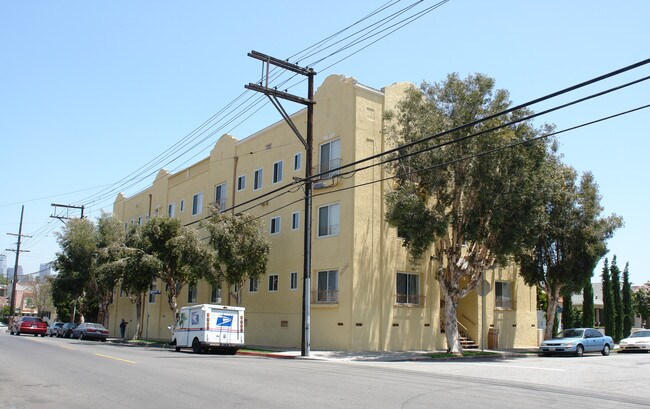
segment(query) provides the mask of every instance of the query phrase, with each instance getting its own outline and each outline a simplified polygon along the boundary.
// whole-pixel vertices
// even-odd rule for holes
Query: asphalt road
[[[613,354],[607,358],[597,355],[574,358],[555,357],[551,358],[528,357],[501,361],[471,361],[363,362],[268,358],[251,356],[194,355],[188,352],[65,339],[35,337],[27,335],[17,337],[0,332],[0,408],[311,408],[627,408],[650,407],[650,354]]]

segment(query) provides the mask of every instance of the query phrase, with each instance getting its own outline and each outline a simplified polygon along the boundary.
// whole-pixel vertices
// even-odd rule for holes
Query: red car
[[[23,316],[18,319],[12,323],[10,330],[10,335],[20,335],[21,333],[32,334],[36,336],[40,335],[46,337],[47,325],[41,318],[25,316]]]

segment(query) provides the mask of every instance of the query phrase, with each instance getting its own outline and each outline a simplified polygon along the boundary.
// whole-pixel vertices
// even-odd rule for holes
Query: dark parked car
[[[57,336],[59,328],[60,328],[65,324],[62,322],[53,322],[48,327],[45,335],[49,335],[50,337]]]
[[[102,325],[97,323],[84,322],[72,330],[72,337],[82,339],[96,339],[105,342],[110,332]]]
[[[57,337],[67,338],[71,338],[72,336],[72,331],[75,327],[76,329],[76,324],[72,323],[65,323],[57,332]]]
[[[539,348],[539,356],[545,356],[555,354],[572,354],[579,357],[586,352],[599,352],[605,356],[609,355],[611,350],[614,346],[614,342],[611,337],[603,335],[599,330],[591,328],[575,328],[564,330],[553,338],[542,342]]]
[[[47,324],[40,318],[35,317],[23,316],[14,321],[10,329],[10,335],[20,335],[21,333],[32,334],[36,336],[40,335],[44,337],[46,333],[47,329]]]

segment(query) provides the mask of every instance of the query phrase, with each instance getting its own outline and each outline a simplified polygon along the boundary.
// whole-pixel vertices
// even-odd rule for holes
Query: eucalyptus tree
[[[535,229],[535,244],[532,252],[524,252],[517,257],[521,264],[521,273],[527,283],[539,285],[548,295],[548,307],[546,312],[547,326],[545,332],[545,339],[551,338],[560,294],[564,291],[578,289],[590,278],[597,263],[607,252],[606,242],[622,224],[622,219],[615,215],[601,217],[602,209],[597,185],[589,172],[584,173],[579,181],[575,169],[561,163],[557,156],[547,161],[546,172],[546,181],[543,187],[545,198],[544,217],[540,218]]]
[[[215,252],[214,267],[217,272],[216,277],[226,280],[228,291],[234,283],[238,288],[242,288],[246,281],[250,279],[256,280],[265,273],[270,249],[270,245],[267,238],[262,232],[261,221],[254,216],[248,214],[232,215],[221,213],[215,207],[210,210],[210,217],[201,224],[209,233],[209,243]],[[235,300],[237,305],[240,304],[242,291],[229,293]]]
[[[400,150],[389,167],[395,177],[394,189],[386,195],[386,220],[397,229],[414,267],[431,256],[438,261],[436,275],[444,300],[445,335],[449,352],[462,355],[456,311],[460,300],[476,288],[485,271],[510,262],[509,256],[530,247],[531,227],[541,211],[541,198],[538,187],[544,182],[539,173],[547,157],[548,143],[545,139],[535,142],[531,141],[552,128],[547,126],[537,129],[528,121],[515,122],[531,113],[524,109],[479,122],[512,106],[507,91],[494,89],[494,80],[482,74],[471,75],[464,80],[452,73],[441,83],[423,83],[419,89],[413,87],[385,118],[385,134]],[[471,128],[461,126],[478,120]],[[432,135],[439,135],[435,138],[425,138]]]
[[[178,293],[185,285],[193,285],[203,278],[211,280],[214,272],[213,265],[214,252],[199,238],[196,230],[183,225],[179,219],[165,216],[151,218],[143,226],[141,234],[143,252],[155,258],[147,261],[154,264],[159,263],[160,270],[158,276],[166,286],[165,291],[170,309],[176,318],[178,310]]]

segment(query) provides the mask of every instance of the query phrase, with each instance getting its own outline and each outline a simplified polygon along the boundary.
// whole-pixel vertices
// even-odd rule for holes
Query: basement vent
[[[430,327],[430,323],[425,323],[424,326],[426,327]]]
[[[336,325],[341,326],[345,325],[341,322],[340,322]]]
[[[288,321],[286,320],[282,320],[281,323],[281,327],[286,328],[288,327]]]
[[[392,326],[395,327],[399,327],[399,323],[393,323]]]
[[[272,144],[270,143],[266,145],[266,150],[270,150],[272,148]]]
[[[358,327],[362,327],[364,325],[361,323],[356,323],[355,325]]]

